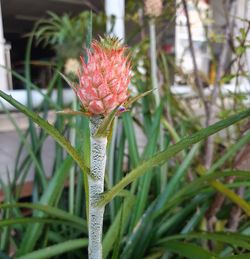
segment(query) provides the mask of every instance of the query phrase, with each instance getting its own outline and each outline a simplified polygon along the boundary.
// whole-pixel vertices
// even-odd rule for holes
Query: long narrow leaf
[[[84,173],[88,172],[87,167],[84,165],[83,160],[78,153],[72,146],[66,138],[54,127],[49,123],[40,117],[40,116],[28,109],[23,105],[14,99],[9,95],[5,94],[4,92],[0,90],[0,96],[15,107],[20,111],[22,112],[30,118],[43,129],[50,135],[54,138],[54,140],[60,144],[72,157],[82,170]]]
[[[83,230],[87,231],[87,227],[86,222],[82,219],[78,217],[64,211],[60,209],[52,207],[47,205],[30,203],[15,203],[11,204],[1,204],[0,207],[1,209],[12,208],[20,207],[23,208],[30,208],[30,209],[42,211],[49,215],[56,217],[60,219],[71,221],[75,223],[80,225],[83,229]]]
[[[39,259],[48,258],[62,254],[66,252],[67,252],[81,248],[86,247],[88,243],[88,240],[86,239],[74,239],[76,240],[71,240],[55,245],[47,247],[43,249],[37,250],[31,253],[26,254],[20,257],[17,257],[17,259]]]
[[[134,204],[134,197],[132,194],[131,196],[125,199],[123,204],[117,214],[116,217],[113,222],[105,236],[103,242],[103,258],[106,259],[113,246],[115,242],[118,237],[119,232],[119,228],[123,228],[120,230],[123,232],[125,226],[131,213],[132,208]]]
[[[202,259],[209,259],[216,258],[214,253],[208,251],[196,245],[191,244],[178,241],[169,241],[164,243],[164,247],[165,247],[167,251],[173,252],[181,256],[183,256],[186,258],[193,259],[197,258]]]
[[[61,220],[48,218],[43,218],[35,217],[29,218],[25,217],[27,218],[15,218],[11,219],[3,220],[0,221],[0,229],[4,227],[9,226],[18,225],[18,226],[26,224],[42,223],[44,224],[44,223],[48,224],[68,225],[76,229],[79,229],[79,224],[76,224],[72,222],[68,221]]]
[[[209,182],[211,186],[224,195],[236,204],[249,216],[250,216],[250,203],[249,203],[241,197],[221,183],[218,181],[214,180]]]
[[[64,161],[61,166],[55,173],[53,177],[50,181],[47,188],[46,192],[44,192],[40,200],[40,203],[43,204],[53,206],[59,198],[59,196],[64,186],[64,183],[68,175],[70,168],[72,164],[72,158],[68,156]],[[23,240],[20,247],[19,251],[18,251],[20,254],[25,253],[32,251],[35,245],[41,234],[42,230],[43,224],[39,223],[36,223],[31,226],[29,226],[23,237]],[[43,217],[45,216],[44,212],[38,211],[33,214],[33,216],[39,217]]]
[[[206,128],[202,129],[196,133],[190,136],[184,138],[176,144],[171,146],[165,150],[155,155],[151,158],[144,162],[128,174],[122,180],[106,193],[105,193],[98,203],[102,204],[106,204],[111,200],[123,189],[128,185],[146,172],[152,168],[160,165],[179,152],[193,144],[197,143],[211,135],[215,134],[215,133],[236,123],[250,116],[250,109],[247,110],[232,116],[224,120],[222,120]]]
[[[250,253],[247,253],[239,255],[235,255],[223,257],[220,258],[229,259],[246,259],[250,258]]]
[[[162,245],[166,242],[173,240],[185,239],[186,240],[195,239],[202,240],[202,239],[206,240],[210,240],[217,241],[232,245],[237,247],[241,247],[249,250],[250,248],[250,236],[245,235],[226,232],[224,233],[212,233],[200,232],[202,233],[198,233],[184,234],[171,236],[164,239],[158,242],[158,244],[162,244]]]

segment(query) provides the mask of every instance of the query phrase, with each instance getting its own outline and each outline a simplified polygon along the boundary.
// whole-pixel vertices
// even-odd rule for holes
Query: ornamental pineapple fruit
[[[79,84],[75,89],[77,95],[86,111],[92,115],[107,115],[117,107],[123,104],[128,99],[128,87],[131,77],[131,68],[129,58],[126,52],[126,48],[120,44],[120,41],[115,38],[110,37],[100,38],[100,41],[93,41],[91,45],[91,50],[87,51],[88,62],[86,64],[81,57],[82,63],[81,70],[79,73]]]

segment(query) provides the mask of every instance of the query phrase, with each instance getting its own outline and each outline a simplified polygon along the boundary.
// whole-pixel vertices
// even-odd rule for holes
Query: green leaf
[[[118,108],[118,107],[112,111],[107,117],[105,117],[102,123],[98,129],[95,135],[97,137],[107,136],[108,132],[110,129],[113,121],[116,115]],[[125,108],[126,107],[130,105],[134,102],[153,91],[151,90],[149,91],[148,91],[132,98],[125,104]]]
[[[195,228],[201,221],[207,211],[209,207],[209,206],[208,202],[205,201],[204,203],[200,205],[199,209],[196,208],[197,210],[193,215],[188,221],[185,225],[185,226],[181,231],[182,234],[188,233],[195,229]]]
[[[66,115],[75,115],[88,116],[89,114],[84,112],[72,110],[73,109],[67,108],[69,109],[65,109],[61,111],[57,111],[57,114]]]
[[[35,152],[34,153],[35,148],[27,142],[27,136],[25,137],[21,130],[18,126],[16,122],[13,118],[10,112],[6,109],[1,100],[0,99],[0,104],[11,122],[15,128],[16,131],[20,139],[22,144],[26,149],[28,153],[28,154],[32,159],[33,163],[34,161],[36,172],[38,173],[43,189],[46,189],[47,183],[45,173],[39,162]]]
[[[107,192],[103,194],[102,198],[100,199],[99,204],[106,204],[110,201],[123,189],[128,185],[139,177],[145,174],[149,170],[166,162],[169,158],[173,156],[179,152],[193,144],[197,143],[211,135],[240,121],[250,116],[250,109],[247,110],[232,116],[224,120],[222,120],[206,128],[204,128],[192,135],[184,138],[176,144],[169,147],[165,150],[156,154],[151,158],[144,162],[125,176],[122,180]]]
[[[138,96],[135,96],[129,99],[128,100],[128,101],[123,105],[127,108],[132,105],[132,104],[140,99],[145,96],[151,93],[154,89],[150,89],[152,90],[147,91],[137,95]]]
[[[13,203],[8,204],[0,204],[0,209],[13,208],[19,207],[22,208],[29,208],[34,210],[38,210],[43,212],[47,214],[60,219],[65,220],[76,223],[77,224],[82,227],[82,228],[87,234],[87,226],[85,220],[83,220],[83,219],[66,212],[62,210],[48,205],[29,203]]]
[[[124,130],[125,130],[126,137],[128,141],[129,156],[131,160],[132,166],[133,167],[134,167],[138,166],[139,162],[139,153],[137,144],[136,139],[135,133],[135,129],[133,125],[133,119],[130,113],[124,113],[122,116]]]
[[[153,222],[151,216],[155,208],[155,202],[152,202],[143,215],[138,223],[133,230],[131,234],[126,237],[126,244],[123,249],[123,251],[120,257],[121,258],[125,259],[134,258],[139,258],[134,255],[134,254],[138,252],[142,254],[146,247],[147,249],[148,240],[151,238],[154,231],[151,231],[153,227]],[[151,220],[148,219],[150,218]]]
[[[95,137],[106,137],[108,135],[108,131],[109,131],[113,121],[117,112],[117,108],[113,110],[109,115],[104,118],[96,133],[95,132]]]
[[[86,26],[86,34],[85,45],[87,49],[90,49],[91,47],[92,38],[93,22],[93,15],[91,10],[88,14]],[[84,59],[86,63],[88,62],[88,58],[87,53],[86,51],[84,54]]]
[[[152,179],[153,176],[152,171],[147,172],[144,176],[140,178],[138,186],[138,191],[137,193],[135,209],[133,214],[133,218],[130,224],[133,227],[139,219],[143,213],[148,203],[148,197],[150,189],[150,186]],[[160,121],[162,114],[163,107],[164,106],[160,105],[159,106],[154,114],[152,123],[150,131],[151,133],[149,136],[148,142],[144,150],[143,154],[143,158],[146,159],[151,157],[156,151],[157,143],[159,135]]]
[[[239,234],[227,232],[213,233],[202,232],[200,233],[194,233],[188,234],[174,235],[163,239],[158,242],[157,245],[162,245],[166,242],[174,240],[183,239],[188,240],[192,239],[205,240],[209,240],[218,241],[227,244],[229,244],[235,247],[239,247],[244,248],[249,250],[250,248],[250,236]]]
[[[52,206],[56,204],[56,202],[59,198],[62,190],[64,188],[64,184],[71,166],[72,166],[72,158],[68,156],[63,162],[56,172],[55,172],[53,177],[50,180],[48,186],[46,190],[43,194],[40,200],[40,203],[43,204]],[[43,225],[42,223],[34,223],[31,227],[31,224],[27,229],[23,237],[22,242],[20,248],[18,252],[20,254],[29,252],[33,250],[35,245],[41,234]],[[44,217],[45,215],[43,212],[39,211],[35,211],[33,215],[33,216],[38,217]]]
[[[89,123],[89,119],[85,117],[81,117],[82,121],[83,137],[83,156],[84,162],[89,169],[90,167],[90,134]],[[88,223],[89,207],[89,191],[88,182],[88,178],[87,174],[84,174],[83,176],[83,180],[85,195],[86,209],[86,213],[87,221]],[[81,193],[78,194],[81,195]]]
[[[177,185],[180,181],[184,175],[197,152],[199,148],[199,144],[197,144],[192,147],[192,148],[176,171],[164,190],[163,191],[161,195],[160,195],[157,203],[157,207],[160,208],[164,205],[171,195],[175,193],[175,189]]]
[[[66,82],[74,91],[76,91],[76,87],[74,82],[73,82],[65,75],[59,71],[57,71]]]
[[[82,122],[83,136],[83,149],[82,147],[83,153],[83,157],[85,165],[89,168],[90,168],[90,135],[89,122],[88,118],[84,117],[83,117],[81,121]],[[87,20],[86,27],[86,36],[85,43],[86,49],[90,49],[91,48],[92,36],[93,18],[92,11],[86,13],[85,12]],[[88,179],[87,174],[83,174],[83,182],[85,194],[86,211],[86,215],[87,221],[88,223],[89,209],[89,194]],[[79,184],[79,186],[77,196],[77,201],[79,201],[81,197],[80,186]],[[84,59],[87,64],[88,61],[88,56],[86,51],[82,54],[84,55]],[[80,125],[79,120],[77,125]],[[80,208],[79,205],[78,203],[78,208]]]
[[[214,181],[210,181],[209,184],[218,191],[224,195],[236,204],[249,216],[250,216],[250,204],[245,200],[237,194],[231,190],[227,188],[227,187],[217,180],[212,180]]]
[[[207,170],[206,174],[209,174],[213,172],[219,168],[221,166],[228,160],[233,158],[245,144],[249,143],[250,139],[250,132],[248,132],[248,133],[242,136],[237,142],[230,146],[230,148],[215,162],[214,163],[209,169],[210,170]]]
[[[73,222],[56,219],[47,218],[33,217],[26,218],[28,217],[24,218],[14,218],[0,221],[0,228],[2,228],[8,226],[18,225],[31,224],[33,225],[35,223],[51,224],[56,225],[56,224],[61,225],[68,225],[74,228],[79,230],[79,224],[77,224]]]
[[[205,259],[215,259],[217,258],[214,253],[208,251],[196,245],[186,243],[178,241],[168,241],[161,245],[166,248],[167,251],[173,252],[181,256],[184,256],[185,258],[196,259],[194,258]]]
[[[51,136],[53,137],[55,141],[65,149],[72,157],[82,170],[84,172],[88,172],[87,168],[83,162],[83,160],[78,153],[72,146],[68,140],[53,126],[38,115],[14,99],[9,95],[5,94],[4,92],[0,90],[0,96],[19,110],[29,117],[34,122],[40,126],[43,129]]]
[[[62,243],[47,247],[43,249],[37,250],[33,252],[29,253],[19,257],[15,257],[18,259],[41,259],[48,258],[62,254],[66,252],[67,252],[81,248],[86,247],[88,243],[88,240],[86,239],[74,239],[76,240],[72,240],[66,241]]]
[[[221,258],[230,259],[246,259],[250,258],[250,253],[246,253],[244,254],[238,255],[234,255],[221,257]]]
[[[57,79],[58,75],[56,72],[55,74],[48,86],[47,92],[45,93],[39,88],[40,87],[29,81],[24,77],[20,74],[12,70],[0,65],[0,67],[11,73],[13,77],[17,78],[19,80],[25,84],[30,84],[30,86],[31,88],[36,90],[42,97],[43,95],[44,100],[45,100],[53,107],[57,109],[59,109],[60,108],[57,103],[53,102],[49,97],[49,95],[53,89],[55,82]],[[61,65],[58,66],[61,67]]]
[[[247,48],[244,46],[240,46],[236,48],[236,54],[239,56],[243,55]]]
[[[121,227],[120,232],[123,232],[126,225],[131,214],[132,210],[135,201],[133,195],[129,195],[131,196],[125,199],[112,224],[109,228],[107,233],[105,235],[103,241],[103,258],[106,259],[109,253],[112,249],[116,240],[119,238],[119,234],[123,234],[118,232]]]
[[[165,218],[161,219],[161,221],[160,225],[157,229],[157,234],[156,232],[157,237],[161,237],[165,235],[165,233],[171,229],[176,229],[179,233],[179,226],[183,224],[192,211],[194,212],[200,205],[205,204],[206,206],[206,202],[210,202],[208,200],[208,196],[206,195],[198,195],[194,198],[189,200],[191,202],[185,203],[185,204],[178,213],[176,213],[172,216],[166,215],[168,213],[163,214],[165,215]],[[200,214],[204,213],[199,210],[198,214]],[[186,230],[187,224],[186,226],[182,231]],[[176,208],[178,205],[177,203]],[[194,214],[197,215],[197,214],[198,213]]]
[[[202,176],[202,177],[196,179],[192,182],[188,184],[181,189],[169,200],[165,203],[166,204],[154,213],[158,216],[165,213],[171,208],[176,206],[184,201],[189,199],[202,192],[205,187],[207,186],[209,181],[212,180],[230,176],[245,177],[247,180],[249,177],[249,172],[239,171],[227,171],[223,172],[219,171],[221,172],[215,172],[211,174]]]

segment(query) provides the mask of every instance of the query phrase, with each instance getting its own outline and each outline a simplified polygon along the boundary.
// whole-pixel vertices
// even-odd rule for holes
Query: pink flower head
[[[131,78],[129,57],[126,54],[126,48],[122,46],[118,40],[110,37],[107,37],[98,41],[93,41],[91,45],[91,51],[87,52],[88,60],[87,65],[82,58],[82,69],[79,75],[79,85],[75,90],[77,95],[86,111],[92,115],[96,115],[101,114],[106,115],[125,102],[128,97],[128,85]]]

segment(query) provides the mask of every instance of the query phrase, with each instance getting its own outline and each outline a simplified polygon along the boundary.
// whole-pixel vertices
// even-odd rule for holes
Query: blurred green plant
[[[42,43],[43,47],[50,46],[55,50],[57,55],[60,59],[65,60],[69,58],[74,58],[78,59],[84,48],[83,43],[84,35],[86,35],[86,24],[89,18],[89,11],[84,11],[80,13],[76,16],[71,16],[67,14],[60,16],[55,13],[48,11],[48,17],[38,21],[36,25],[35,34],[37,44]],[[96,14],[92,12],[93,21],[93,25],[95,28],[95,33],[100,33],[105,31],[105,18],[104,14],[100,13]]]

